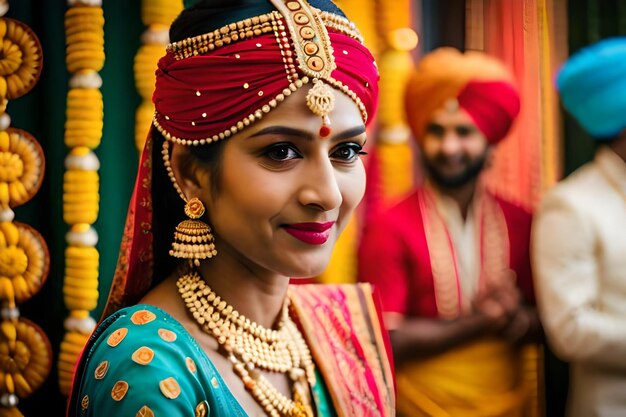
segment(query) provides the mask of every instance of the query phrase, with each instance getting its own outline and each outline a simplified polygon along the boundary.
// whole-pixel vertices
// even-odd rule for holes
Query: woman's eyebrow
[[[336,141],[355,137],[360,135],[366,132],[366,129],[364,125],[360,125],[346,130],[335,135],[331,138],[331,140]]]
[[[300,129],[284,126],[269,126],[251,135],[250,138],[270,134],[289,136],[301,137],[307,140],[313,140],[313,135],[306,131]],[[355,137],[365,133],[366,130],[364,125],[359,125],[341,132],[333,136],[330,140],[335,141]]]
[[[250,138],[265,135],[271,134],[289,136],[294,136],[301,137],[308,140],[312,140],[313,139],[312,135],[308,132],[303,130],[289,127],[285,126],[269,126],[251,135]]]

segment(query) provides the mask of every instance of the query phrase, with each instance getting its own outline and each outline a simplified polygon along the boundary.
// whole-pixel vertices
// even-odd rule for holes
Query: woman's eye
[[[275,161],[286,161],[302,157],[293,146],[289,144],[280,143],[271,146],[264,152],[264,156],[265,156]]]
[[[343,162],[352,162],[356,160],[359,155],[365,155],[366,153],[362,151],[362,146],[356,143],[349,143],[347,144],[341,145],[334,150],[331,155],[331,158],[339,160]]]

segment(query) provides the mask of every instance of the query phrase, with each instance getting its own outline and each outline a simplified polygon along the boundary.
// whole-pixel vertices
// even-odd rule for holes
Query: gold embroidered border
[[[328,33],[318,13],[303,0],[270,0],[283,16],[291,35],[292,45],[298,58],[299,67],[303,73],[312,78],[327,79],[331,77],[331,73],[336,67],[332,47]]]
[[[504,272],[509,269],[510,241],[505,217],[499,204],[494,197],[483,191],[481,195],[480,216],[482,223],[480,230],[481,232],[481,283],[485,282],[494,283],[500,280],[505,276]]]
[[[358,41],[362,44],[364,43],[364,39],[356,27],[354,23],[343,17],[326,11],[322,11],[318,9],[314,8],[319,14],[325,26],[339,32],[352,38]]]
[[[277,32],[279,29],[275,23],[282,17],[278,12],[275,11],[270,13],[246,19],[233,23],[224,26],[211,32],[182,40],[174,43],[169,44],[166,48],[168,52],[172,52],[177,60],[206,53],[220,47],[242,40],[253,38],[272,31]]]
[[[227,138],[237,133],[255,121],[260,120],[264,114],[268,113],[287,97],[301,87],[309,82],[309,77],[304,77],[293,82],[285,89],[266,104],[224,131],[207,138],[199,139],[190,139],[178,138],[170,133],[158,122],[156,112],[153,120],[153,124],[158,131],[163,135],[165,139],[171,142],[188,146],[195,146],[209,144],[213,142]],[[168,121],[168,116],[164,116]]]
[[[288,295],[318,368],[327,381],[335,381],[327,385],[339,417],[347,417],[352,415],[391,417],[393,413],[393,394],[386,382],[380,362],[387,356],[378,357],[374,353],[376,348],[369,344],[375,343],[369,332],[367,321],[373,317],[362,310],[362,304],[357,293],[364,291],[363,287],[352,285],[312,285],[290,286]],[[385,409],[379,410],[375,398],[364,378],[367,366],[371,370],[377,384]],[[362,363],[356,349],[353,335],[357,337],[358,343],[364,350],[366,361]],[[345,296],[346,305],[339,301],[338,292]],[[346,306],[350,314],[346,318],[344,314]]]
[[[210,32],[169,44],[166,48],[167,52],[172,52],[177,60],[204,54],[226,45],[242,40],[250,39],[272,31],[279,32],[285,31],[284,27],[272,27],[275,22],[282,20],[283,16],[279,11],[273,12],[232,23]],[[326,27],[337,31],[363,43],[363,38],[354,24],[347,19],[332,13],[313,8],[312,9],[317,11],[321,20]]]
[[[434,196],[430,195],[426,189],[420,195],[420,205],[424,227],[430,258],[435,290],[436,303],[439,314],[442,318],[452,319],[458,317],[462,310],[458,285],[458,273],[456,269],[455,252],[445,224],[437,210],[434,200]],[[476,221],[480,245],[480,280],[479,285],[496,282],[505,276],[505,272],[509,267],[509,252],[510,244],[508,230],[505,217],[499,204],[494,197],[483,190],[478,197],[480,201]]]
[[[427,245],[429,253],[434,285],[434,289],[437,309],[440,317],[447,319],[454,319],[460,315],[458,277],[453,246],[443,219],[437,210],[434,197],[424,188],[419,194],[419,202]]]

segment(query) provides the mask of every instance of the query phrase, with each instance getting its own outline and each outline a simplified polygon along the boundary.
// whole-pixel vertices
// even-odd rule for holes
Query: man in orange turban
[[[441,48],[424,57],[408,81],[406,92],[406,108],[410,126],[420,148],[427,180],[409,196],[367,225],[360,249],[360,279],[376,284],[382,296],[385,323],[391,331],[391,340],[397,364],[398,416],[487,416],[496,417],[523,416],[528,406],[528,393],[523,385],[520,346],[541,332],[534,306],[529,254],[531,215],[525,210],[493,194],[483,186],[480,175],[494,146],[505,137],[519,112],[520,100],[511,76],[499,61],[478,52],[461,53],[453,48]]]

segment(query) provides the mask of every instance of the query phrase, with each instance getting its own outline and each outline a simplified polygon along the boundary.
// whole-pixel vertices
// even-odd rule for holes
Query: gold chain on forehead
[[[319,133],[322,138],[329,136],[331,131],[329,115],[334,108],[335,100],[334,90],[321,80],[332,80],[332,72],[336,67],[329,35],[319,13],[304,0],[270,0],[283,16],[291,35],[292,44],[297,56],[298,67],[301,71],[312,79],[314,85],[309,91],[306,98],[306,104],[312,112],[322,118],[322,124]]]
[[[314,79],[325,79],[330,78],[332,72],[336,67],[329,35],[318,12],[305,1],[299,0],[270,0],[282,15],[291,34],[291,38],[299,63],[299,67],[303,73]]]

